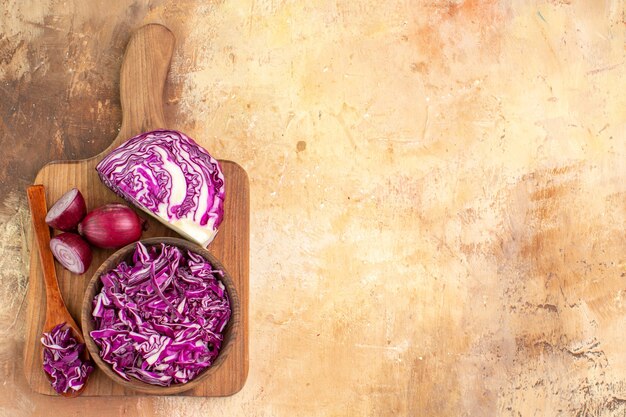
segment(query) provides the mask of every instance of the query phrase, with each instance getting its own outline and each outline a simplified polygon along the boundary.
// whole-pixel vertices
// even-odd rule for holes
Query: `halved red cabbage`
[[[218,161],[192,139],[180,132],[168,130],[157,130],[135,136],[114,150],[97,165],[96,169],[103,183],[120,196],[130,202],[189,239],[205,247],[212,241],[223,218],[223,205],[225,196],[224,177]]]
[[[147,248],[139,241],[131,263],[122,262],[114,269],[100,277],[103,288],[94,298],[92,315],[95,323],[94,329],[90,334],[100,349],[100,357],[112,366],[113,370],[127,381],[132,377],[150,384],[165,386],[187,383],[213,363],[219,352],[223,339],[223,332],[231,314],[230,302],[224,286],[218,277],[223,275],[223,271],[217,270],[204,258],[190,251],[183,252],[178,247],[165,244],[155,245]]]
[[[94,368],[90,362],[83,362],[81,356],[85,348],[85,344],[78,342],[72,335],[72,331],[69,327],[65,327],[66,322],[56,325],[49,333],[43,333],[41,342],[44,346],[43,353],[43,365],[45,372],[51,377],[51,385],[57,393],[66,393],[71,390],[78,391],[82,388],[91,372]]]

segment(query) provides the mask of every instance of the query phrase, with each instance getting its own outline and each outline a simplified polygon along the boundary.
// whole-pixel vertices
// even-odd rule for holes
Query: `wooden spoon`
[[[45,221],[47,210],[44,187],[40,184],[28,187],[27,192],[33,226],[36,238],[43,274],[46,293],[46,318],[42,332],[49,332],[57,325],[65,322],[67,327],[71,328],[74,338],[80,343],[85,343],[80,329],[70,314],[62,298],[58,284],[53,256],[50,247],[50,230]],[[65,397],[75,397],[81,394],[87,383],[78,391],[71,390],[66,393],[59,393]],[[81,357],[84,362],[89,360],[88,349],[84,349]],[[52,378],[44,371],[49,380]]]

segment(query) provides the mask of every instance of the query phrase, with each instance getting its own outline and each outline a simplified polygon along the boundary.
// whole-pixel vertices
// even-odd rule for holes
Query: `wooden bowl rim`
[[[165,387],[149,384],[133,378],[129,381],[125,380],[112,370],[111,365],[103,361],[99,354],[100,350],[89,333],[94,329],[91,313],[92,309],[92,301],[100,284],[100,276],[116,266],[125,258],[132,254],[136,246],[137,242],[132,243],[119,249],[105,260],[91,278],[84,294],[81,316],[81,326],[86,345],[92,358],[96,364],[110,379],[126,388],[145,393],[167,395],[176,394],[190,390],[201,384],[206,378],[215,373],[225,361],[238,335],[241,310],[239,298],[232,278],[221,262],[212,254],[208,250],[181,238],[167,237],[154,237],[140,240],[145,246],[152,246],[156,244],[165,243],[189,250],[200,255],[211,263],[215,267],[223,271],[225,275],[219,279],[224,285],[228,294],[231,308],[231,316],[224,332],[224,342],[216,359],[210,367],[203,371],[192,380],[184,384],[178,384]]]

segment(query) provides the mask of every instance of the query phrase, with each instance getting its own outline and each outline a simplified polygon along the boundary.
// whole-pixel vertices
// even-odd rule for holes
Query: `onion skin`
[[[78,189],[74,188],[67,192],[51,207],[46,216],[46,222],[49,226],[62,231],[74,231],[81,220],[85,217],[86,211],[86,206],[84,198]],[[76,194],[72,197],[70,194]]]
[[[88,242],[97,247],[109,249],[117,249],[140,239],[144,225],[144,221],[129,207],[118,203],[111,203],[96,209],[87,214],[83,220],[78,224],[78,231]]]
[[[90,267],[92,260],[92,252],[87,242],[78,235],[74,233],[64,232],[50,240],[50,248],[55,258],[60,264],[71,272],[78,274],[82,274]]]

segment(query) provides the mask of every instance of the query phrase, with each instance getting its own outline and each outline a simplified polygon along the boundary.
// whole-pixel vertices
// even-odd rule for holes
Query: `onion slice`
[[[141,236],[145,222],[129,207],[119,203],[111,203],[96,209],[87,214],[83,220],[78,224],[78,232],[82,236],[90,243],[101,248],[119,248],[133,242],[137,241]]]
[[[45,218],[46,223],[53,228],[65,231],[69,231],[74,230],[78,224],[84,217],[86,213],[86,205],[83,196],[77,188],[73,188],[65,193],[49,210]]]
[[[66,232],[55,237],[50,240],[50,248],[55,258],[60,264],[71,272],[78,274],[83,274],[89,267],[92,261],[92,253],[88,244],[78,234]]]

